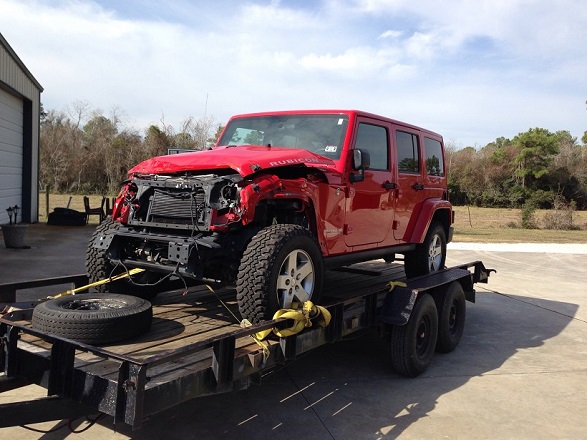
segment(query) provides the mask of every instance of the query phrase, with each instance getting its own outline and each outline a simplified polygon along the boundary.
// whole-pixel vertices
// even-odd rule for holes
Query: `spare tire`
[[[71,295],[47,301],[37,305],[33,311],[32,322],[33,328],[52,334],[88,344],[102,344],[114,342],[137,336],[145,332],[150,328],[152,319],[152,307],[150,302],[142,298],[126,295],[93,293],[95,294],[85,294]]]

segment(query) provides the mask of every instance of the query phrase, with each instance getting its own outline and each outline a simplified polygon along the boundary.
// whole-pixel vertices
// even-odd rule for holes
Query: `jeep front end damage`
[[[119,205],[113,215],[116,220],[126,224],[138,227],[172,229],[195,232],[210,231],[215,226],[225,221],[236,220],[240,218],[238,211],[240,187],[237,185],[242,181],[242,177],[236,174],[225,176],[210,175],[198,176],[146,176],[136,177],[127,183],[119,199]]]
[[[106,255],[113,265],[122,265],[127,268],[140,267],[161,272],[174,272],[198,279],[224,279],[235,270],[234,255],[239,244],[225,232],[240,225],[242,210],[240,201],[243,179],[239,174],[219,175],[209,175],[192,176],[137,175],[127,182],[117,201],[112,218],[121,223],[120,228],[96,238],[93,246],[107,251]]]

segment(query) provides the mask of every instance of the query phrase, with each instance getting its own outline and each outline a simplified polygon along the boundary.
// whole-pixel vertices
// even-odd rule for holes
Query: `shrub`
[[[536,229],[538,228],[536,220],[536,206],[535,202],[531,200],[527,200],[524,204],[522,208],[521,218],[521,222],[522,228],[527,229]]]
[[[579,229],[574,223],[573,218],[573,214],[576,209],[576,204],[572,201],[571,203],[567,203],[565,199],[561,196],[556,196],[553,205],[553,209],[546,213],[543,220],[544,229],[557,230],[575,230]]]

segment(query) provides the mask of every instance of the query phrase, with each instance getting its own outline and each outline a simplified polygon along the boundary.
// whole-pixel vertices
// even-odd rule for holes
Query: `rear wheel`
[[[254,236],[244,252],[239,268],[236,287],[239,310],[242,316],[254,323],[270,319],[278,309],[291,307],[292,302],[318,301],[323,279],[323,266],[322,257],[317,243],[309,231],[302,226],[289,224],[279,224],[266,227]]]
[[[447,289],[440,295],[435,298],[438,311],[439,320],[438,327],[439,325],[438,338],[436,348],[437,352],[446,353],[453,351],[458,345],[461,339],[465,325],[466,309],[466,304],[465,295],[461,284],[455,281],[449,285]]]
[[[425,371],[428,367],[434,354],[438,333],[438,317],[435,303],[432,297],[428,294],[423,294],[416,303],[407,324],[400,326],[397,325],[392,328],[391,339],[391,356],[393,369],[398,373],[404,376],[411,377],[416,377]]]
[[[443,227],[439,222],[433,221],[429,228],[423,243],[417,245],[415,250],[405,254],[404,266],[407,278],[412,278],[438,271],[444,268],[446,256],[446,235]]]
[[[90,283],[105,279],[126,272],[122,266],[117,267],[110,263],[105,250],[92,247],[96,238],[102,235],[116,230],[120,227],[120,223],[113,221],[111,217],[107,217],[95,230],[89,242],[86,254],[86,268],[89,278]],[[99,292],[106,292],[127,294],[147,299],[152,299],[160,292],[164,291],[167,284],[166,280],[162,280],[162,274],[145,271],[128,278],[100,285],[94,288]]]

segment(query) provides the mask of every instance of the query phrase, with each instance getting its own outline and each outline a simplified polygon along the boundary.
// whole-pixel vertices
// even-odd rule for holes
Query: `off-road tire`
[[[72,295],[47,301],[37,305],[33,311],[32,322],[33,328],[55,335],[88,344],[106,344],[134,337],[146,332],[150,328],[152,319],[152,306],[147,300],[133,296],[112,294],[97,293]]]
[[[407,324],[401,326],[397,325],[393,326],[391,334],[391,355],[392,367],[397,373],[407,377],[416,377],[427,369],[434,355],[438,332],[438,316],[434,299],[428,294],[424,294],[417,301],[411,314]]]
[[[417,245],[415,250],[406,253],[404,257],[404,267],[406,275],[408,279],[438,271],[444,268],[445,264],[447,247],[445,230],[439,222],[433,221],[430,225],[423,243]]]
[[[124,272],[124,267],[118,267],[114,270],[115,266],[111,264],[106,255],[106,251],[102,249],[94,248],[93,244],[96,238],[102,234],[117,230],[120,226],[120,223],[113,221],[111,217],[107,217],[96,228],[89,242],[86,254],[86,268],[90,283],[98,281]],[[133,276],[132,279],[136,284],[127,279],[112,282],[100,285],[95,287],[95,291],[125,294],[131,295],[150,300],[154,298],[157,294],[165,290],[167,283],[164,281],[158,284],[154,284],[161,279],[161,275],[156,273],[145,271]],[[140,285],[142,284],[153,284],[155,285]]]
[[[443,353],[448,353],[454,350],[458,345],[461,339],[465,325],[466,311],[466,300],[462,285],[456,281],[450,284],[441,294],[435,296],[435,300],[438,312],[438,338],[436,346],[436,351]]]
[[[298,287],[297,292],[304,292],[303,286],[309,297],[294,295],[294,301],[302,301],[310,299],[314,302],[318,302],[324,275],[323,261],[317,242],[308,230],[302,226],[290,224],[278,224],[264,228],[254,236],[246,248],[239,266],[236,287],[239,310],[242,316],[255,323],[270,319],[277,310],[290,306],[279,297],[278,280],[282,282],[282,286],[289,285],[293,291]],[[291,279],[284,273],[280,273],[295,259],[300,272],[295,269],[291,270]],[[289,256],[293,260],[287,260]]]

